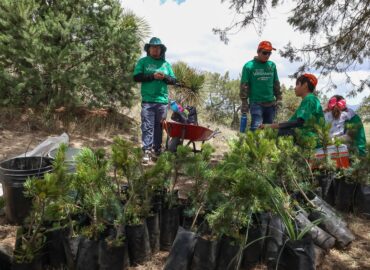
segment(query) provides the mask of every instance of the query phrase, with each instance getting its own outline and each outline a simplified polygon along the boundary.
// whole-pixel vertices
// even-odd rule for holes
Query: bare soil
[[[34,147],[43,141],[49,136],[54,136],[59,135],[64,131],[68,133],[70,137],[70,145],[76,147],[81,147],[85,146],[95,148],[103,148],[108,149],[113,140],[114,136],[122,136],[134,142],[139,144],[139,124],[131,118],[124,115],[117,114],[113,116],[109,114],[93,115],[95,119],[89,118],[89,112],[77,121],[67,122],[60,116],[54,118],[55,123],[49,126],[38,117],[33,111],[21,111],[12,112],[0,112],[0,161],[21,154]],[[344,215],[345,220],[348,222],[350,228],[357,238],[347,249],[343,250],[332,249],[324,258],[319,268],[321,270],[370,269],[370,221],[353,215]],[[15,235],[17,227],[7,224],[4,216],[0,216],[0,244],[6,249],[10,251],[14,249],[15,239]],[[212,145],[216,148],[215,159],[221,159],[223,155],[228,149],[227,141],[235,136],[235,132],[221,126],[222,134],[211,141]],[[163,269],[168,252],[160,252],[152,256],[151,260],[145,264],[140,266],[130,268],[130,270],[158,270]],[[189,183],[185,180],[184,185],[184,192],[187,188]],[[267,269],[262,265],[254,269]],[[214,130],[217,126],[213,124],[210,128]]]

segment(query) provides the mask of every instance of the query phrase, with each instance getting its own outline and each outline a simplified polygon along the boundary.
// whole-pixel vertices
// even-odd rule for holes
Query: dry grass
[[[0,238],[1,248],[3,248],[8,254],[12,254],[14,249],[15,245],[16,234],[17,226],[7,225],[4,217],[0,217]]]
[[[348,222],[350,230],[354,233],[356,239],[348,248],[344,250],[340,250],[334,249],[330,250],[328,255],[325,257],[321,267],[318,269],[323,270],[333,270],[331,269],[339,270],[356,269],[361,270],[370,269],[370,220],[363,219],[352,215],[344,215],[345,220]]]
[[[134,267],[130,267],[129,270],[162,270],[165,263],[166,259],[168,255],[168,252],[164,252],[162,251],[152,255],[151,260],[145,263],[145,264]]]

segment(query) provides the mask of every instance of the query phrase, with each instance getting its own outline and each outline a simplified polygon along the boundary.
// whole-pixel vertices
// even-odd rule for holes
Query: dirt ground
[[[370,220],[366,220],[352,215],[344,215],[345,220],[348,222],[350,228],[357,238],[346,250],[341,250],[333,249],[326,255],[318,269],[325,270],[366,269],[370,269]],[[31,124],[24,125],[30,120],[26,118],[24,122],[15,120],[11,121],[6,121],[0,117],[0,161],[25,152],[27,148],[31,149],[50,136],[60,135],[64,129],[58,128],[46,131],[44,128],[34,128]],[[138,124],[129,119],[121,119],[124,123],[118,126],[114,125],[107,125],[99,130],[90,129],[89,132],[81,131],[81,125],[87,122],[75,124],[73,128],[69,127],[70,145],[76,147],[81,147],[85,146],[95,148],[102,147],[108,149],[113,140],[114,136],[120,135],[135,142],[139,143]],[[0,244],[7,249],[12,250],[14,246],[16,226],[7,225],[4,216],[0,216]],[[215,139],[211,141],[212,145],[217,148],[214,158],[218,159],[222,158],[223,153],[227,151],[228,147],[226,142],[236,134],[229,129],[220,127],[222,133]],[[132,270],[158,270],[162,269],[168,254],[167,252],[160,252],[144,265],[130,268]],[[265,267],[261,266],[255,269],[265,269]]]

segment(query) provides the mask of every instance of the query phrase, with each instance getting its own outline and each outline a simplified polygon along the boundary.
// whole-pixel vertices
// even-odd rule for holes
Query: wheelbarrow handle
[[[207,139],[208,140],[215,137],[219,134],[222,133],[219,129],[218,127],[217,129],[213,131]]]

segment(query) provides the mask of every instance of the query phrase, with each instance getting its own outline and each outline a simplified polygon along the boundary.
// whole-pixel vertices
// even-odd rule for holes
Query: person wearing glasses
[[[250,130],[253,131],[257,129],[261,124],[272,124],[276,114],[276,108],[281,106],[282,95],[279,80],[275,63],[269,60],[272,50],[276,50],[272,46],[271,42],[267,41],[263,41],[259,43],[257,51],[257,56],[252,60],[246,63],[243,68],[240,87],[241,109],[242,117],[245,117],[249,110],[251,115],[251,123]]]

